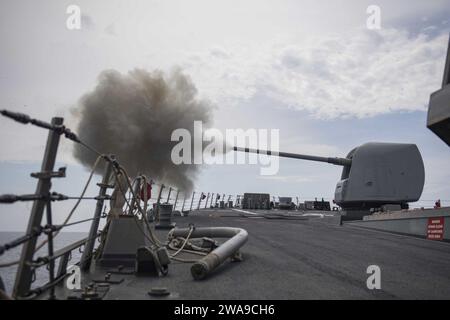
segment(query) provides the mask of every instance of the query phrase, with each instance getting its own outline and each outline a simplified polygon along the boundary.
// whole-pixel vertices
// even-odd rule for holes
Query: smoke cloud
[[[199,169],[199,165],[175,165],[171,160],[171,151],[176,142],[170,141],[173,130],[180,128],[187,129],[193,138],[193,127],[194,121],[202,121],[204,126],[208,127],[211,122],[211,105],[206,101],[200,100],[197,96],[197,91],[190,78],[177,69],[166,75],[160,71],[149,72],[141,69],[136,69],[126,74],[122,74],[114,70],[103,71],[99,76],[97,85],[93,91],[85,94],[80,100],[74,112],[80,117],[77,133],[82,140],[102,153],[115,154],[118,160],[126,169],[131,177],[142,173],[157,181],[175,186],[187,192],[192,190],[194,181]],[[74,155],[83,165],[91,168],[97,156],[79,144],[75,146]]]

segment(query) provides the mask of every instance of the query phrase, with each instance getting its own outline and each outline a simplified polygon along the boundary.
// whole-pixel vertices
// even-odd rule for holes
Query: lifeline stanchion
[[[204,194],[202,191],[199,198],[198,207],[197,205],[197,210],[201,209],[200,208],[201,202]]]
[[[182,207],[181,212],[183,216],[184,207],[185,207],[186,198],[186,194],[184,191],[184,195]]]
[[[194,199],[195,191],[194,193],[193,191],[192,196],[190,208],[190,210],[188,211],[192,211],[192,208]]]
[[[207,206],[209,200],[210,194],[208,191],[207,198],[206,199],[204,208],[205,208],[206,210]]]
[[[157,221],[159,218],[159,209],[162,193],[163,190],[165,186],[163,185],[165,184],[161,184],[157,200],[155,209],[155,216]]]
[[[170,201],[170,197],[172,189],[172,187],[169,187],[168,196],[167,197],[167,201],[165,202],[169,203]]]
[[[174,210],[176,210],[176,208],[178,200],[179,195],[179,191],[177,188],[177,191],[174,204],[173,209]]]
[[[212,193],[210,204],[210,207],[212,207],[212,204],[214,196],[215,193]]]
[[[94,214],[94,219],[95,219],[91,225],[89,233],[89,239],[85,246],[85,249],[82,255],[80,262],[80,266],[82,270],[87,270],[90,266],[92,254],[94,247],[96,238],[94,238],[98,231],[99,222],[102,212],[104,202],[105,201],[101,198],[97,201],[96,208]],[[112,165],[111,161],[106,163],[105,171],[103,177],[102,182],[97,184],[100,188],[99,193],[99,197],[105,197],[108,186],[109,187],[108,183],[112,172]]]
[[[31,238],[23,246],[20,260],[16,275],[16,279],[13,291],[13,297],[21,297],[26,295],[29,291],[31,287],[32,273],[31,267],[29,265],[33,259],[36,246],[37,238]],[[41,169],[41,173],[49,173],[53,172],[60,139],[60,134],[54,130],[50,130],[48,137]],[[46,202],[45,200],[35,200],[32,208],[26,233],[29,234],[34,230],[40,226],[42,220],[43,212]],[[51,178],[41,175],[39,178],[35,194],[41,195],[50,193],[51,183]],[[51,126],[63,126],[63,119],[58,117],[54,117],[51,122]]]

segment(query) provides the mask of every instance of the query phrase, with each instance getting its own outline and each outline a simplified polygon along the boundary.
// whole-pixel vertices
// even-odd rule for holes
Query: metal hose
[[[191,273],[195,280],[199,280],[203,279],[220,265],[227,259],[233,257],[236,253],[246,242],[248,238],[248,234],[246,230],[240,228],[224,227],[205,227],[201,228],[195,228],[194,231],[190,228],[176,228],[171,231],[171,236],[176,237],[187,237],[190,231],[192,231],[190,238],[200,238],[204,237],[213,238],[230,238],[203,258],[194,263],[191,269]]]

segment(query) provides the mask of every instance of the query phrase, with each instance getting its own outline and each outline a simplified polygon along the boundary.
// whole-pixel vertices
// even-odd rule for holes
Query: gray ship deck
[[[187,227],[190,222],[198,226],[225,226],[245,228],[249,234],[249,240],[241,250],[245,261],[226,263],[205,280],[195,281],[190,274],[190,264],[175,262],[170,265],[168,276],[159,278],[117,274],[112,275],[113,279],[125,279],[121,284],[111,285],[104,299],[156,299],[147,294],[153,287],[165,287],[170,291],[170,295],[160,299],[448,299],[450,295],[450,244],[446,243],[364,229],[347,225],[340,226],[330,217],[310,217],[306,220],[269,219],[258,217],[239,217],[239,212],[225,209],[194,211],[189,217],[178,217],[174,219],[178,227]],[[368,266],[375,264],[381,268],[381,290],[368,290],[366,286],[367,277],[366,270]],[[93,272],[83,275],[83,284],[88,283],[92,279],[104,278],[106,271],[98,268]],[[57,289],[57,296],[61,297],[68,294],[61,284]],[[158,231],[160,238],[166,238],[162,231]]]

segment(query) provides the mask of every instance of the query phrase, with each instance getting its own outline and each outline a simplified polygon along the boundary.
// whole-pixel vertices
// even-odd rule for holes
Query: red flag
[[[148,201],[151,197],[151,193],[152,187],[150,183],[148,183],[145,185],[147,186],[143,185],[140,191],[140,197],[143,201],[145,198],[145,193],[143,192],[146,192],[147,198]]]

